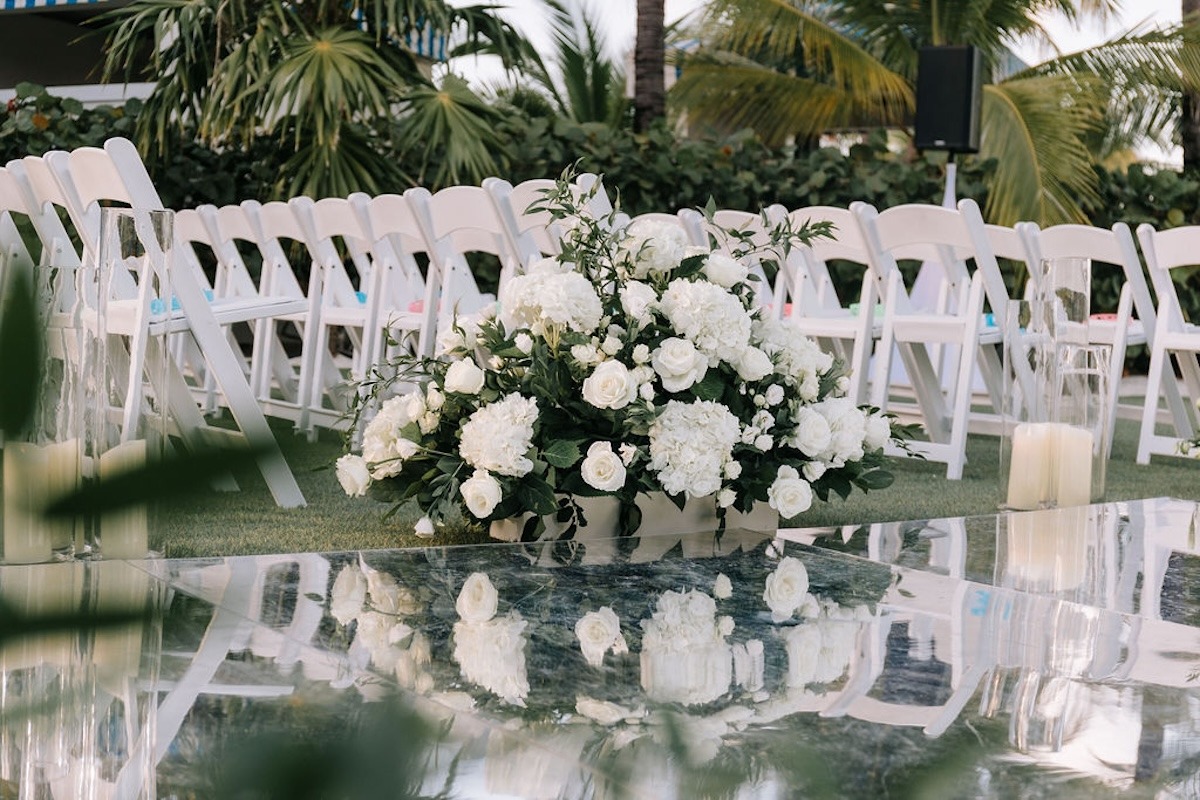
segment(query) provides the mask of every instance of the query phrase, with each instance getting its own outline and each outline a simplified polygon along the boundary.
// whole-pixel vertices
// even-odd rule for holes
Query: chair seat
[[[307,308],[306,300],[289,297],[230,297],[214,299],[209,303],[218,324],[225,325],[259,319],[302,314]],[[110,333],[129,335],[132,331],[136,320],[138,299],[130,298],[110,302],[107,307],[108,329]],[[191,329],[186,314],[181,308],[173,307],[169,313],[154,314],[149,322],[152,333],[159,334],[165,329],[171,333],[183,332]]]
[[[895,315],[894,320],[895,337],[900,341],[955,344],[961,342],[966,320],[961,317],[949,317],[943,314],[910,313]],[[999,328],[988,325],[990,315],[985,315],[981,318],[978,344],[999,344],[1002,340],[1002,333]]]
[[[1117,336],[1117,324],[1115,319],[1101,318],[1092,317],[1088,322],[1089,341],[1094,344],[1115,344]],[[1128,324],[1125,337],[1127,345],[1138,345],[1146,343],[1146,333],[1141,320],[1131,319]]]
[[[846,310],[839,314],[836,310],[825,310],[814,313],[806,312],[802,315],[789,317],[785,320],[807,335],[817,337],[842,338],[855,338],[862,324],[860,317]],[[877,339],[882,333],[882,319],[875,319],[871,325],[871,335]]]

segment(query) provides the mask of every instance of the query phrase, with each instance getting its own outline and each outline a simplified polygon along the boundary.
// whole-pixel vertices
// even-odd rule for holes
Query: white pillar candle
[[[1008,515],[1007,562],[1007,573],[1014,588],[1047,591],[1063,591],[1077,588],[1085,579],[1088,533],[1088,515],[1086,507],[1070,507]]]
[[[10,442],[3,449],[4,508],[3,513],[3,562],[14,564],[45,562],[51,559],[51,533],[41,516],[47,499],[44,479],[46,472],[46,454],[44,449],[34,444]]]
[[[1088,505],[1091,500],[1092,469],[1094,438],[1092,432],[1086,429],[1064,424],[1058,424],[1056,432],[1056,444],[1054,478],[1055,482],[1055,505],[1062,507]]]
[[[1007,503],[1009,508],[1021,510],[1033,510],[1052,497],[1051,470],[1055,438],[1050,423],[1021,423],[1015,427],[1011,439],[1011,451],[1008,484]]]
[[[100,548],[102,557],[120,559],[140,559],[146,557],[148,550],[148,511],[144,502],[104,514],[100,521]],[[147,451],[145,439],[121,443],[100,456],[99,476],[102,480],[126,473],[145,465]]]

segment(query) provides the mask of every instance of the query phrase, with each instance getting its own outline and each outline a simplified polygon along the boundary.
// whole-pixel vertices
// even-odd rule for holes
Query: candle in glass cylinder
[[[142,559],[146,557],[148,550],[148,511],[145,503],[139,503],[122,509],[105,513],[100,520],[100,548],[104,558]],[[101,455],[99,473],[102,480],[134,470],[146,464],[147,446],[145,440],[133,440],[116,446]]]
[[[1092,469],[1094,438],[1092,432],[1086,429],[1064,424],[1056,425],[1055,480],[1055,504],[1062,507],[1087,505],[1091,500]]]
[[[42,518],[42,510],[46,504],[45,476],[47,471],[45,449],[30,443],[8,442],[3,449],[4,504],[3,557],[4,563],[23,564],[49,561],[51,557],[51,532]]]
[[[1013,509],[1024,510],[1036,509],[1051,498],[1051,465],[1054,453],[1054,431],[1049,423],[1023,423],[1016,426],[1012,435],[1012,444],[1008,483],[1007,506]]]

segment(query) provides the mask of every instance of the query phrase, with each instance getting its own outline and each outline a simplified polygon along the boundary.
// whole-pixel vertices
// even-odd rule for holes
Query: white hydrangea
[[[751,331],[751,318],[739,299],[721,287],[706,281],[678,279],[670,283],[661,300],[661,310],[676,332],[688,339],[709,358],[709,365],[715,367],[719,359],[735,366],[740,362],[750,341]]]
[[[776,371],[788,385],[795,387],[797,396],[804,402],[811,402],[817,399],[819,391],[819,377],[833,366],[833,356],[820,349],[818,345],[796,328],[794,324],[768,317],[754,321],[754,335],[760,346],[774,361]]]
[[[583,333],[591,333],[599,326],[603,311],[601,301],[592,282],[579,272],[539,273],[515,276],[508,281],[500,291],[501,318],[507,329],[527,328],[535,334],[543,335],[551,325]]]
[[[688,241],[685,233],[680,225],[651,219],[635,220],[626,230],[626,238],[622,245],[633,261],[633,277],[640,279],[645,278],[653,274],[665,274],[678,267],[688,247]]]
[[[654,289],[648,284],[638,281],[629,281],[618,291],[622,309],[626,315],[640,326],[645,328],[652,320],[652,315],[658,304],[658,297]]]
[[[395,476],[401,472],[404,460],[412,457],[420,449],[417,443],[403,436],[401,430],[417,420],[412,412],[417,411],[419,415],[424,413],[425,405],[423,396],[418,390],[411,393],[386,399],[375,416],[364,429],[362,456],[370,468],[371,478],[378,479]]]
[[[473,413],[462,428],[459,453],[468,464],[491,473],[516,477],[526,475],[533,467],[532,461],[526,456],[532,445],[533,426],[538,416],[536,399],[514,393],[480,408]]]
[[[649,430],[650,469],[656,473],[665,492],[673,496],[683,492],[690,497],[704,497],[719,491],[726,464],[732,460],[732,448],[740,439],[741,431],[738,419],[728,408],[718,402],[697,400],[691,403],[669,401]]]

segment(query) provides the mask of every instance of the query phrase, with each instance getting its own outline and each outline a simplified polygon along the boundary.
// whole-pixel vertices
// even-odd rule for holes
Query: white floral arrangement
[[[541,534],[545,516],[556,514],[569,533],[585,521],[577,497],[611,496],[620,501],[623,533],[639,527],[638,493],[665,492],[680,508],[691,498],[711,502],[722,527],[727,509],[749,512],[755,503],[767,503],[785,519],[800,515],[817,499],[886,487],[893,479],[883,468],[883,447],[904,433],[885,415],[848,400],[843,366],[787,321],[781,321],[756,303],[755,281],[744,261],[755,253],[749,235],[727,230],[724,252],[689,246],[680,227],[641,220],[615,231],[614,218],[596,219],[565,176],[541,206],[567,229],[561,255],[540,261],[502,285],[496,307],[472,319],[457,318],[433,359],[404,358],[380,368],[364,393],[379,409],[363,430],[361,453],[346,453],[337,463],[337,476],[348,495],[373,495],[399,503],[415,500],[423,514],[416,531],[426,536],[456,511],[480,523],[529,515],[527,538]],[[771,253],[777,261],[793,244],[828,234],[828,227],[773,228]]]

